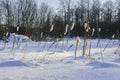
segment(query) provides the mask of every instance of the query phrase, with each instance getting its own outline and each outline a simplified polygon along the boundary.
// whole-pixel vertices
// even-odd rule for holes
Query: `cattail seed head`
[[[87,28],[86,31],[87,32],[90,30]]]
[[[17,31],[19,31],[19,27],[17,27]]]
[[[85,22],[84,27],[87,33],[88,31],[89,33],[90,28],[91,29],[89,25],[89,22]]]
[[[113,34],[112,37],[113,40],[115,38],[115,34]]]
[[[43,36],[43,32],[41,32],[41,39]]]
[[[66,35],[68,30],[68,24],[66,24],[66,26],[65,30],[64,35]]]
[[[74,29],[75,23],[72,23],[71,30],[72,31]]]
[[[87,28],[88,24],[86,22],[84,25],[85,30]]]
[[[7,37],[9,33],[7,31],[6,35]]]
[[[88,30],[90,30],[90,27],[88,25]]]
[[[81,37],[77,36],[77,44],[80,44],[80,38]]]
[[[54,28],[54,25],[52,25],[50,29],[50,32],[52,32]]]
[[[58,37],[56,40],[57,41],[59,41]]]
[[[98,31],[101,32],[101,28],[98,28]]]
[[[95,29],[93,27],[92,32],[92,37],[94,35]]]

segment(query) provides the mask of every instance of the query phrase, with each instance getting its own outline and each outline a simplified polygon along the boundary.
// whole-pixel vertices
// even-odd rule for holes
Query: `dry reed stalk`
[[[77,38],[75,50],[75,60],[76,58],[78,46],[80,43],[80,37],[78,36]]]
[[[14,33],[13,35],[14,39],[12,47],[12,51],[14,49],[16,40],[16,34]]]

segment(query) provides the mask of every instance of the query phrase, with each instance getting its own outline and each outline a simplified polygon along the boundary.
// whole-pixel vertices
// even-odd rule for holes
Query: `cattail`
[[[90,28],[89,26],[89,22],[84,24],[84,29],[85,27],[86,32],[89,32]]]
[[[80,38],[81,37],[77,36],[77,40],[75,50],[75,60],[76,58],[78,45],[80,44]]]
[[[90,30],[87,28],[86,31],[87,32]]]
[[[72,23],[71,30],[72,31],[74,29],[75,23]]]
[[[87,28],[88,24],[86,22],[84,25],[85,30]]]
[[[91,29],[88,25],[88,30],[90,30]]]
[[[81,37],[77,36],[77,44],[80,44],[80,38]]]
[[[113,40],[115,38],[115,34],[113,34],[112,37]]]
[[[64,34],[65,36],[68,30],[68,24],[66,24],[66,28]]]
[[[19,31],[19,27],[17,27],[17,31]]]
[[[7,31],[6,35],[7,37],[9,33]]]
[[[92,37],[94,35],[95,29],[93,27],[92,32]]]
[[[98,28],[98,31],[101,32],[101,28]]]
[[[59,40],[57,37],[56,41],[58,42]]]
[[[86,32],[89,32],[90,28],[89,26],[86,28]]]
[[[43,32],[41,32],[41,39],[43,36]]]
[[[50,32],[52,32],[54,28],[54,25],[52,25],[50,29]]]

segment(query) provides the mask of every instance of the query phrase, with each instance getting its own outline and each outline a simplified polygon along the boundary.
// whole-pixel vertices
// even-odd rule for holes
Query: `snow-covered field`
[[[77,55],[76,60],[74,56],[76,43],[76,38],[72,38],[74,39],[69,39],[68,43],[66,43],[67,40],[65,39],[61,41],[53,43],[55,42],[53,41],[45,41],[39,42],[27,41],[21,42],[21,46],[18,48],[16,44],[15,47],[12,51],[12,41],[7,43],[5,49],[3,49],[4,47],[4,42],[2,41],[0,41],[0,80],[120,80],[120,48],[118,47],[120,43],[119,40],[115,40],[103,39],[100,40],[100,44],[97,46],[98,39],[88,40],[88,45],[86,53],[87,53],[83,58],[82,54],[83,40],[81,40],[79,45],[78,46]],[[90,41],[92,46],[90,57],[89,55],[88,57]],[[104,51],[104,49],[108,42],[110,42],[110,43]],[[67,45],[65,46],[63,44],[63,43]],[[52,47],[49,46],[53,45],[52,46]],[[102,51],[102,56],[101,54]],[[49,47],[49,51],[48,49]],[[104,58],[104,62],[103,60]]]

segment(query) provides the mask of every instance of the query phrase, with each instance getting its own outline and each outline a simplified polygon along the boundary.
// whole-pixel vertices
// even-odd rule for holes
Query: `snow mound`
[[[120,63],[120,58],[113,61],[114,62]]]
[[[19,67],[26,66],[26,64],[20,61],[8,61],[0,63],[0,67]]]
[[[9,42],[13,42],[14,40],[14,35],[16,39],[16,41],[20,42],[19,41],[25,42],[30,41],[32,41],[30,38],[24,35],[20,35],[13,33],[11,33],[9,37]]]
[[[109,68],[120,67],[120,65],[110,62],[103,62],[105,63],[96,61],[94,62],[92,62],[86,65],[91,66],[93,66],[93,68]]]
[[[75,64],[75,61],[71,61],[73,60],[69,61],[64,61],[64,64]]]

